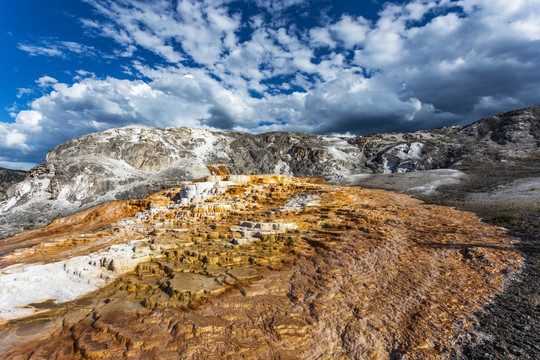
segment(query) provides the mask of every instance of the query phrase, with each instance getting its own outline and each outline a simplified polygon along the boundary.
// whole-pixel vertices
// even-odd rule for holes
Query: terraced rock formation
[[[156,128],[133,126],[90,134],[69,141],[51,150],[45,163],[36,166],[25,180],[9,189],[5,201],[0,202],[0,238],[11,236],[20,231],[43,226],[56,219],[108,201],[140,198],[158,190],[223,171],[242,175],[276,173],[285,175],[322,177],[338,184],[350,183],[351,178],[367,174],[396,173],[449,168],[470,168],[482,165],[498,165],[502,162],[509,164],[537,157],[540,144],[540,107],[532,107],[487,118],[465,127],[451,127],[407,133],[374,134],[369,136],[347,137],[280,132],[253,135],[233,132],[221,132],[187,128]]]
[[[139,201],[109,203],[63,219],[45,228],[4,240],[0,248],[0,358],[18,359],[88,359],[121,358],[135,359],[232,358],[333,359],[444,358],[461,350],[452,341],[472,329],[474,315],[518,272],[522,261],[502,229],[481,223],[473,214],[441,206],[427,205],[407,196],[389,192],[325,185],[321,180],[283,176],[251,176],[225,175],[208,177],[202,182],[166,189]]]

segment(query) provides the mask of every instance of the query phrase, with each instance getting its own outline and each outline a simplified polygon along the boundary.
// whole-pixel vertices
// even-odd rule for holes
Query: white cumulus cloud
[[[496,112],[540,103],[540,72],[537,67],[540,60],[540,0],[493,1],[481,0],[419,0],[385,4],[375,20],[345,13],[334,18],[324,14],[313,20],[311,27],[302,28],[282,14],[295,7],[304,12],[310,2],[293,0],[273,1],[259,0],[253,3],[263,10],[246,21],[241,8],[232,8],[233,2],[225,0],[200,1],[86,0],[100,14],[99,18],[81,20],[82,25],[93,34],[116,42],[115,56],[131,57],[130,62],[122,64],[133,77],[128,80],[79,73],[69,85],[45,76],[36,81],[47,93],[31,102],[26,110],[14,114],[15,122],[0,124],[0,150],[13,155],[17,148],[26,158],[39,159],[45,150],[69,138],[97,130],[136,123],[157,126],[192,126],[249,131],[291,130],[324,133],[370,133],[378,131],[407,130],[468,122]],[[57,42],[34,47],[23,43],[18,47],[32,55],[58,56],[92,50],[76,43]],[[161,58],[162,62],[146,61],[143,54],[148,51]]]

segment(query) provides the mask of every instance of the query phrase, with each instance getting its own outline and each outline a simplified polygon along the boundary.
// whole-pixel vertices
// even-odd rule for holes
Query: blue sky
[[[0,3],[0,75],[0,167],[28,168],[44,160],[49,149],[71,138],[96,131],[133,124],[167,127],[189,126],[252,132],[279,131],[299,131],[326,134],[367,134],[384,131],[407,131],[451,125],[460,125],[501,111],[540,104],[540,0],[430,0],[402,1],[206,0],[5,0]]]

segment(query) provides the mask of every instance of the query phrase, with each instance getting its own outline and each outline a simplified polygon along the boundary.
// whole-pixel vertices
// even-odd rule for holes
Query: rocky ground
[[[394,174],[362,177],[354,179],[354,183],[359,186],[381,188],[410,194],[429,203],[451,206],[458,209],[474,212],[488,223],[508,229],[508,234],[516,240],[515,246],[524,258],[525,262],[521,275],[513,281],[482,311],[478,313],[478,322],[475,329],[465,337],[457,340],[464,348],[463,353],[454,353],[452,358],[475,359],[540,359],[540,335],[537,330],[540,326],[540,296],[538,292],[540,288],[540,159],[533,157],[521,161],[492,163],[487,164],[476,161],[471,161],[460,168],[459,181],[441,187],[435,192],[429,192],[430,186],[421,186],[422,178],[429,185],[431,175],[424,176],[420,173]]]
[[[476,313],[519,272],[522,261],[502,229],[481,223],[474,215],[442,206],[424,204],[408,196],[384,191],[325,185],[311,179],[269,176],[230,176],[220,182],[221,176],[180,188],[172,188],[137,202],[116,202],[62,219],[47,228],[4,240],[12,246],[2,255],[0,282],[0,356],[12,359],[192,358],[373,359],[404,358],[410,359],[443,358],[460,351],[461,343],[455,341],[474,331]],[[106,226],[95,230],[89,217]],[[66,293],[64,288],[77,289],[77,293]],[[128,218],[117,220],[123,210]]]
[[[501,294],[497,295],[485,309],[477,314],[478,318],[476,327],[464,337],[455,340],[464,348],[463,353],[455,352],[450,358],[475,359],[540,359],[540,335],[538,331],[540,326],[540,247],[540,157],[537,149],[528,156],[518,159],[507,159],[503,157],[490,157],[478,158],[470,157],[450,170],[444,170],[398,174],[363,175],[350,178],[347,184],[375,188],[380,188],[409,194],[428,203],[451,206],[457,209],[473,212],[488,223],[508,229],[508,234],[516,240],[515,246],[524,258],[525,262],[521,275],[509,284]],[[434,184],[441,186],[432,192]]]
[[[434,197],[426,200],[438,203],[443,203],[478,214],[485,222],[506,228],[511,236],[518,240],[515,245],[525,259],[525,264],[520,277],[508,285],[504,292],[498,295],[486,309],[478,314],[479,320],[475,331],[486,336],[478,337],[473,334],[464,342],[465,350],[461,357],[465,359],[540,359],[540,296],[538,291],[540,282],[540,161],[504,166],[479,169],[470,174],[470,180],[460,188],[446,188],[445,195],[440,198]],[[469,193],[464,197],[463,192]]]

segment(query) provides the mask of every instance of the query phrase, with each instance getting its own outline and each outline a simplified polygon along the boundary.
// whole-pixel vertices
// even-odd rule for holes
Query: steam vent
[[[41,229],[25,232],[0,242],[0,359],[392,359],[436,359],[451,356],[460,347],[456,345],[474,326],[474,317],[519,269],[522,261],[502,229],[481,223],[473,214],[432,205],[392,192],[325,185],[322,180],[281,176],[227,176],[212,176],[189,185],[167,189],[140,200],[109,202],[56,221]]]

